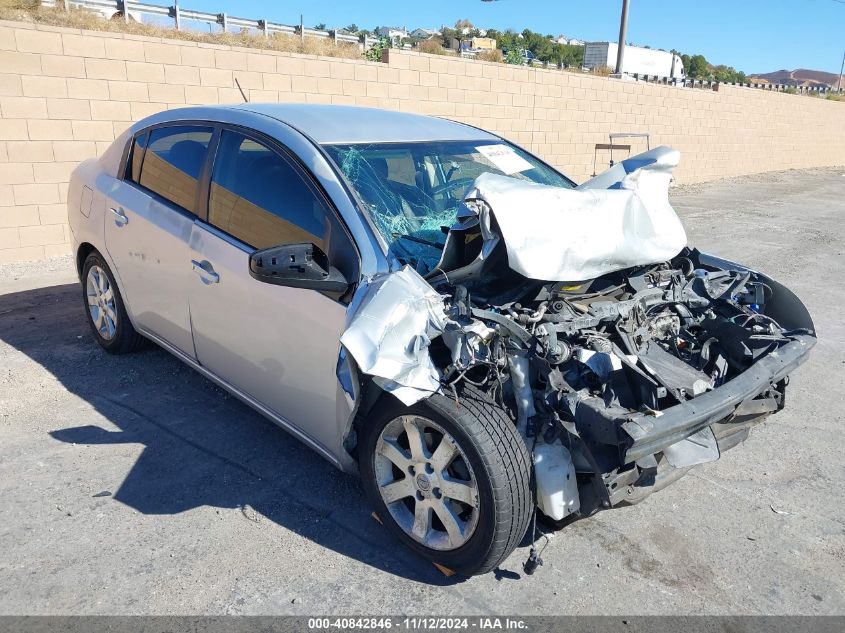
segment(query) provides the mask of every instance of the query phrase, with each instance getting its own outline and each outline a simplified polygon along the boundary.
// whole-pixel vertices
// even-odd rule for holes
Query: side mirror
[[[303,288],[335,293],[343,293],[348,289],[349,283],[340,271],[330,265],[328,257],[320,248],[311,243],[280,245],[258,250],[250,255],[249,266],[251,276],[261,282],[291,287]]]

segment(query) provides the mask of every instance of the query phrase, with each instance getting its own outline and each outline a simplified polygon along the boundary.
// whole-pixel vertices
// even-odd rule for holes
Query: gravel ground
[[[463,581],[445,577],[401,547],[371,518],[356,480],[337,471],[306,448],[158,348],[123,357],[107,356],[93,342],[84,319],[80,291],[69,258],[0,268],[0,614],[595,614],[845,614],[845,515],[839,502],[845,482],[840,401],[845,378],[845,324],[839,311],[845,303],[842,218],[845,213],[845,168],[775,173],[674,189],[672,196],[694,246],[759,268],[794,289],[813,313],[821,339],[810,359],[793,377],[786,410],[756,429],[747,442],[639,505],[598,514],[553,535],[544,555],[546,563],[535,576],[519,578],[528,548],[520,548],[496,573]]]

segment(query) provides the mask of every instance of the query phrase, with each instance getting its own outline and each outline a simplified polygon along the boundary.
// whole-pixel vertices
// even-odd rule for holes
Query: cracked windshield
[[[370,219],[388,246],[388,252],[424,275],[436,267],[445,243],[447,229],[455,222],[458,207],[475,179],[481,174],[492,173],[546,185],[571,188],[573,183],[529,154],[501,141],[447,141],[379,144],[334,145],[325,147],[364,203]]]

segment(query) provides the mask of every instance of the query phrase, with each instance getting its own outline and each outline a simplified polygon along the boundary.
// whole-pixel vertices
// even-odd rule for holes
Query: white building
[[[378,36],[386,37],[395,45],[399,45],[402,39],[409,38],[410,35],[406,27],[399,28],[395,27],[385,27],[387,26],[378,28]]]
[[[679,55],[666,51],[641,47],[626,45],[623,64],[621,73],[654,76],[672,79],[682,79],[686,76],[682,61]],[[618,47],[617,42],[591,42],[586,44],[583,64],[585,68],[609,67],[615,74],[621,72],[616,67]]]
[[[421,39],[429,39],[441,36],[441,32],[435,29],[417,28],[410,32],[410,36],[414,38]]]

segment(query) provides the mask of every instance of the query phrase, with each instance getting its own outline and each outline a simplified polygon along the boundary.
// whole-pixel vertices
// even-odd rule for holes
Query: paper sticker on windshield
[[[476,150],[487,158],[500,170],[508,175],[532,169],[534,166],[515,152],[512,148],[502,144],[496,144],[492,145],[485,145],[476,147]]]

